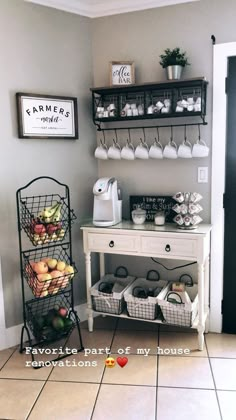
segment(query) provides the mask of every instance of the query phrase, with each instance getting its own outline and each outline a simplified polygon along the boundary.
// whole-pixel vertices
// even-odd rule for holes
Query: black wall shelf
[[[137,85],[104,87],[92,88],[92,104],[93,120],[96,126],[100,129],[102,123],[121,121],[136,121],[186,117],[200,117],[203,123],[205,123],[207,92],[207,87],[208,83],[204,77],[175,81],[168,81],[157,83],[149,83]]]

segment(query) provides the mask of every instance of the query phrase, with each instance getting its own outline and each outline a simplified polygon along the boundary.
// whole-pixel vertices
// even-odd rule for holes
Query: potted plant
[[[190,64],[186,55],[186,52],[181,52],[180,48],[178,47],[177,47],[173,49],[172,50],[168,48],[164,50],[164,53],[160,55],[161,60],[160,63],[162,67],[167,69],[167,77],[169,80],[174,79],[180,79],[181,77],[182,71],[185,66]]]

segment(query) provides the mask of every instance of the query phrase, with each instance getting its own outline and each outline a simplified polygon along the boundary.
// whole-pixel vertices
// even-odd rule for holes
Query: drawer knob
[[[167,252],[170,252],[171,250],[171,248],[169,244],[167,244],[165,248],[166,253]]]
[[[109,246],[109,247],[113,248],[114,246],[114,241],[110,241]]]

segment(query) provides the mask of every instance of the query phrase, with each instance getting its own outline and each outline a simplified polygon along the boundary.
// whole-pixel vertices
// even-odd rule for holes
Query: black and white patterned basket
[[[124,293],[130,284],[134,281],[135,277],[133,276],[129,276],[126,267],[119,266],[116,270],[114,274],[107,274],[94,285],[90,290],[91,296],[92,296],[93,310],[100,312],[109,313],[118,315],[122,313],[125,308]],[[117,292],[109,293],[105,293],[99,290],[101,284],[104,283],[115,284],[117,281],[123,288],[119,293]]]
[[[183,302],[179,292],[171,292],[171,287],[172,283],[169,283],[167,287],[159,294],[158,298],[158,302],[162,312],[164,318],[164,322],[169,324],[188,327],[192,327],[194,321],[197,315],[198,311],[198,284],[192,284],[186,287],[186,291],[191,301],[190,303]],[[175,298],[180,303],[174,303]],[[192,279],[190,275],[189,277]]]
[[[155,270],[150,270],[147,274],[147,278],[137,278],[127,290],[125,291],[124,296],[127,306],[128,315],[131,317],[143,319],[152,320],[156,319],[160,312],[157,299],[159,294],[163,288],[166,288],[168,282],[164,280],[160,280],[159,273]],[[154,296],[149,296],[145,299],[134,296],[133,292],[136,287],[147,289],[146,290],[150,289],[155,290]],[[151,273],[155,273],[155,279],[151,280]]]

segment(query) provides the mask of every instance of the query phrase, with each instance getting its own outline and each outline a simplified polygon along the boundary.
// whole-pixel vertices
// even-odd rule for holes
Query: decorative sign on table
[[[126,61],[121,62],[115,61],[111,62],[110,63],[110,85],[125,85],[134,84],[135,82],[134,66],[134,62]]]
[[[146,221],[149,222],[154,221],[154,217],[157,211],[161,210],[165,211],[165,221],[168,223],[174,222],[172,221],[176,214],[171,208],[177,203],[171,196],[144,196],[138,195],[140,196],[130,196],[130,220],[132,220],[131,212],[137,208],[141,208],[146,211]]]
[[[77,98],[71,97],[44,95],[23,93],[16,93],[18,120],[18,132],[19,138],[27,138],[34,139],[43,138],[78,139],[78,125],[77,102]]]

